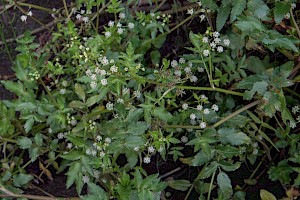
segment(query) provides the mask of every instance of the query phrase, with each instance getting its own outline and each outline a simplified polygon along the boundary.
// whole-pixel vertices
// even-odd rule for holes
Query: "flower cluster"
[[[212,31],[208,30],[207,29],[206,34],[203,38],[202,36],[202,43],[203,45],[206,49],[203,50],[203,54],[206,58],[207,57],[209,56],[211,52],[218,51],[216,52],[221,53],[224,51],[224,47],[228,47],[230,44],[230,40],[228,39],[223,39],[223,41],[220,37],[220,33],[216,31],[214,32],[210,32]]]

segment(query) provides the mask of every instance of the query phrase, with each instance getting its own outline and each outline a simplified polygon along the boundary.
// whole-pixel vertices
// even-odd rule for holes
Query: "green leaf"
[[[150,54],[151,62],[155,65],[160,63],[160,61],[161,55],[159,51],[157,50],[153,51],[152,50]]]
[[[234,2],[232,2],[233,7],[232,8],[231,12],[230,21],[231,23],[236,20],[237,16],[241,14],[244,10],[246,7],[246,0],[234,0]]]
[[[24,129],[27,134],[30,130],[31,130],[33,126],[35,121],[33,117],[30,117],[27,121],[26,119],[26,123],[24,125]]]
[[[273,181],[275,181],[279,180],[281,183],[286,184],[290,184],[291,178],[290,174],[293,172],[293,168],[287,163],[287,160],[283,160],[279,162],[277,166],[273,166],[269,169],[268,174],[269,174],[269,178]]]
[[[22,136],[17,139],[17,143],[20,147],[20,149],[28,149],[32,146],[32,142],[31,139],[30,139],[27,137]]]
[[[70,166],[70,167],[67,173],[65,174],[67,174],[67,178],[66,187],[67,189],[70,188],[70,187],[75,181],[76,180],[78,179],[78,174],[82,172],[82,166],[80,162],[75,162],[75,163],[73,162]]]
[[[88,184],[88,195],[83,196],[79,196],[84,200],[107,200],[109,199],[106,193],[102,188],[95,184],[90,182],[86,183]]]
[[[100,95],[97,95],[93,96],[87,99],[86,104],[87,107],[91,107],[92,106],[100,101],[101,97]]]
[[[135,135],[141,135],[145,133],[145,132],[148,128],[148,126],[146,122],[138,122],[134,123],[131,123],[128,127],[127,133],[129,133]]]
[[[166,122],[170,122],[174,119],[173,118],[172,114],[167,111],[163,108],[161,107],[157,107],[159,108],[154,108],[153,112],[153,116],[154,116]]]
[[[213,153],[208,155],[201,150],[194,156],[194,157],[192,161],[191,162],[191,166],[201,166],[208,163],[209,162],[213,159],[215,154]]]
[[[222,4],[219,8],[219,10],[217,15],[216,24],[217,30],[219,33],[225,24],[227,20],[230,13],[231,8],[231,4],[225,5]]]
[[[201,2],[203,6],[208,8],[212,10],[217,10],[218,8],[217,3],[216,5],[215,1],[211,0],[201,0]]]
[[[238,131],[232,128],[221,128],[223,129],[219,129],[218,131],[221,142],[225,144],[230,144],[235,146],[236,145],[248,144],[252,141],[251,140],[245,133],[241,132]]]
[[[65,137],[76,146],[79,147],[84,147],[86,145],[86,141],[84,139],[77,136],[77,137],[72,135],[68,135]]]
[[[229,145],[223,146],[225,145],[218,145],[216,148],[216,153],[217,151],[218,155],[222,156],[224,158],[229,158],[240,155],[241,153],[240,149],[237,148]]]
[[[261,31],[265,31],[267,30],[263,24],[262,25],[261,21],[256,18],[249,16],[242,16],[244,17],[240,17],[238,22],[235,23],[235,26],[243,32],[250,34],[252,31],[257,30]]]
[[[12,67],[15,73],[17,78],[22,81],[25,81],[29,79],[27,77],[28,71],[21,65],[20,60],[16,59],[15,65]]]
[[[269,20],[268,13],[269,15],[270,10],[266,3],[264,1],[260,0],[250,0],[252,1],[248,1],[247,6],[248,10],[250,10],[253,14],[255,16],[261,20]]]
[[[85,97],[86,99],[85,94],[83,87],[79,84],[76,83],[75,86],[75,92],[80,99],[84,101],[85,101]]]
[[[43,145],[43,138],[41,133],[37,133],[34,137],[34,141],[36,145],[41,146]]]
[[[196,34],[195,34],[192,32],[189,33],[189,38],[192,43],[196,48],[198,50],[200,50],[201,43],[200,36]]]
[[[143,109],[130,109],[125,121],[128,122],[134,122],[138,120],[141,116],[142,112],[143,114]]]
[[[190,181],[186,180],[169,180],[171,181],[167,181],[168,186],[176,190],[185,191],[191,186],[191,185]]]
[[[228,171],[234,171],[238,169],[239,167],[240,169],[241,163],[242,162],[237,162],[233,163],[229,161],[221,160],[223,161],[219,161],[219,165],[223,170]]]
[[[261,188],[260,193],[261,200],[277,200],[275,196],[271,193],[266,190],[262,189]]]
[[[81,159],[81,157],[85,155],[82,151],[74,150],[71,151],[66,154],[63,154],[59,156],[62,157],[64,159],[73,161]]]
[[[34,177],[32,175],[26,174],[17,174],[13,176],[13,180],[14,186],[19,187],[21,187],[25,185],[31,181]]]
[[[31,94],[27,91],[25,90],[24,86],[20,81],[16,82],[8,81],[1,81],[1,82],[7,90],[11,91],[12,92],[18,96],[24,99],[28,100],[32,99]]]
[[[278,25],[281,22],[284,17],[285,14],[289,13],[291,5],[289,2],[281,1],[277,1],[276,3],[275,1],[274,15],[275,21]]]
[[[209,177],[214,173],[215,173],[219,165],[218,164],[216,161],[211,162],[208,166],[207,166],[202,169],[197,178],[198,180],[198,178],[201,179],[205,179]]]
[[[69,103],[69,107],[72,108],[74,108],[81,109],[85,107],[85,104],[83,102],[79,101],[72,101]]]
[[[217,182],[220,189],[219,191],[218,191],[221,196],[222,196],[224,200],[229,199],[233,193],[231,182],[231,181],[227,174],[223,172],[219,172],[218,176],[217,177]]]

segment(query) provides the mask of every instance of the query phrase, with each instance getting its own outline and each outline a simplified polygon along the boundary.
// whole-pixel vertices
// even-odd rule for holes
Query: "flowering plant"
[[[299,28],[296,23],[284,34],[273,29],[265,22],[274,18],[270,23],[274,25],[284,21],[289,16],[295,22],[292,2],[275,2],[275,8],[261,0],[253,1],[214,1],[190,2],[184,20],[172,27],[174,17],[166,12],[159,11],[160,5],[149,12],[133,12],[134,2],[130,1],[126,4],[115,0],[82,2],[78,0],[74,5],[51,12],[57,23],[57,29],[46,44],[38,44],[30,31],[18,40],[17,54],[13,68],[17,79],[1,81],[5,88],[17,95],[17,99],[1,101],[0,143],[3,148],[1,166],[0,193],[19,195],[19,188],[28,186],[32,180],[39,180],[43,173],[51,180],[53,170],[58,173],[65,172],[67,177],[66,188],[75,184],[78,195],[84,199],[167,199],[169,188],[186,192],[185,200],[194,192],[201,199],[245,199],[246,194],[241,186],[233,189],[229,173],[238,170],[245,162],[260,167],[256,160],[272,159],[272,153],[290,147],[288,158],[271,167],[268,172],[272,180],[279,180],[283,183],[299,186],[299,176],[291,182],[290,174],[297,174],[300,170],[287,162],[299,164],[296,128],[299,121],[299,100],[290,96],[300,97],[288,88],[300,80],[296,75],[295,59],[299,57]],[[184,54],[170,59],[163,51],[168,42],[168,37],[189,20],[194,19],[206,26],[206,30],[190,30],[187,35],[189,39]],[[147,165],[174,162],[194,168],[197,174],[189,179],[165,179],[173,174],[148,173]],[[38,162],[41,172],[40,176],[26,172],[26,167]],[[270,58],[270,52],[280,52],[286,57],[279,63]],[[30,10],[19,18],[26,23],[35,13]],[[110,20],[100,23],[101,15],[106,15]],[[81,192],[86,184],[88,188],[88,193]],[[260,51],[265,53],[261,56],[255,55]],[[216,15],[216,26],[212,21]],[[261,194],[270,194],[262,190]]]

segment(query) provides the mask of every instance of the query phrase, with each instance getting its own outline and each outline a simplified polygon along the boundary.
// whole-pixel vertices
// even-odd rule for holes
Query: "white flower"
[[[171,62],[171,66],[174,68],[178,66],[178,62],[176,60],[172,60]]]
[[[97,152],[97,151],[93,149],[91,152],[91,154],[92,156],[96,156]]]
[[[202,42],[204,43],[208,43],[208,37],[203,37]]]
[[[203,67],[199,67],[197,68],[198,72],[202,73],[203,71],[204,73],[204,68]]]
[[[111,37],[111,32],[107,31],[105,33],[105,37],[107,38]]]
[[[105,76],[107,74],[105,70],[100,70],[100,72],[99,72],[101,76]]]
[[[29,16],[32,16],[33,15],[32,11],[30,11],[26,14]]]
[[[191,67],[193,66],[193,63],[192,62],[188,62],[188,66]]]
[[[122,33],[123,35],[124,29],[122,28],[118,28],[117,31],[117,33],[121,35]]]
[[[110,71],[114,73],[115,73],[119,70],[118,69],[114,64],[112,67],[111,65]]]
[[[102,140],[102,136],[101,135],[97,135],[96,138],[97,141],[101,141]]]
[[[204,114],[209,114],[210,112],[208,108],[205,108],[203,111]]]
[[[135,146],[134,149],[134,151],[137,151],[135,152],[139,151],[139,147],[137,146]]]
[[[96,80],[97,78],[96,74],[91,74],[90,78],[93,80]]]
[[[70,122],[71,125],[75,126],[77,124],[77,120],[76,119],[72,119]]]
[[[119,21],[117,24],[117,28],[118,26],[119,28],[123,26],[122,25]]]
[[[22,15],[20,18],[22,22],[26,22],[27,18],[27,16],[26,15]]]
[[[64,138],[64,134],[63,133],[59,133],[57,136],[58,139],[63,139]]]
[[[219,37],[220,35],[220,33],[216,31],[213,33],[214,38],[215,37]]]
[[[296,7],[296,3],[292,3],[291,6],[292,9],[295,9]]]
[[[60,94],[64,95],[66,93],[66,89],[62,88],[64,89],[60,89],[59,93],[60,91]]]
[[[107,138],[109,137],[105,138],[105,143],[110,144],[111,142],[111,138]]]
[[[89,18],[86,16],[82,18],[82,20],[84,23],[88,23],[89,22]]]
[[[214,48],[216,47],[216,44],[213,42],[211,42],[210,45],[213,49]]]
[[[299,106],[295,106],[293,107],[292,108],[292,113],[295,114],[298,112],[299,112],[300,108],[299,110]]]
[[[205,94],[201,94],[200,97],[202,100],[207,100],[207,96],[206,98]]]
[[[105,154],[102,150],[99,155],[101,155],[99,156],[103,158],[105,155]]]
[[[285,19],[290,19],[290,13],[286,13],[284,16]]]
[[[149,164],[151,161],[150,157],[149,156],[145,156],[143,160],[145,164]]]
[[[199,17],[201,21],[201,22],[207,17],[203,14],[199,16]]]
[[[221,53],[223,52],[223,47],[222,46],[218,46],[217,49],[218,52]]]
[[[135,25],[131,22],[128,23],[128,28],[131,29],[133,29]]]
[[[189,67],[185,67],[184,70],[186,73],[190,73],[191,72],[191,68]]]
[[[109,61],[106,56],[104,56],[101,61],[102,64],[104,65],[108,65],[109,63]]]
[[[221,42],[221,39],[219,38],[215,38],[214,41],[217,45],[218,44]]]
[[[258,145],[257,141],[256,143],[255,141],[252,145],[253,148],[256,148]]]
[[[113,105],[114,107],[113,103],[109,102],[106,104],[107,111],[108,110],[113,110]]]
[[[190,78],[190,81],[193,82],[197,82],[198,78],[194,75],[193,74]]]
[[[93,81],[90,83],[90,87],[93,89],[95,89],[97,86],[97,82]]]
[[[204,127],[205,129],[207,125],[205,121],[204,123],[203,120],[200,124],[200,128],[204,129]]]
[[[66,87],[68,84],[69,83],[65,80],[63,81],[62,81],[61,85],[62,83],[62,86]]]
[[[119,13],[119,18],[121,19],[125,19],[125,17],[126,17],[124,13]]]
[[[296,123],[294,121],[290,121],[290,126],[292,129],[296,128]]]
[[[48,128],[48,132],[50,135],[53,131],[51,128]]]
[[[108,24],[109,28],[110,27],[114,26],[114,21],[109,21]]]
[[[201,111],[203,108],[203,106],[201,105],[197,105],[196,109],[199,111]]]
[[[70,149],[74,146],[73,145],[72,143],[68,143],[67,146],[68,149]]]
[[[98,179],[100,176],[100,171],[96,170],[94,170],[93,173],[95,178]]]
[[[90,179],[87,175],[85,175],[82,177],[82,181],[85,183],[88,183]]]
[[[196,118],[196,116],[193,112],[191,115],[190,113],[190,118],[191,120],[195,120]]]
[[[102,79],[101,82],[102,85],[104,86],[108,84],[108,83],[107,79]]]
[[[193,8],[189,9],[188,8],[187,14],[188,14],[192,15],[194,12]]]
[[[182,73],[181,74],[181,70],[175,70],[174,73],[175,75],[180,77]]]
[[[130,90],[129,88],[123,88],[122,92],[123,92],[124,95],[129,94]]]
[[[230,44],[230,40],[228,39],[224,39],[223,42],[225,46],[229,46]]]
[[[183,64],[187,61],[183,58],[180,58],[179,61],[179,63]]]
[[[139,91],[134,91],[133,94],[136,98],[140,98],[141,96],[141,92]]]
[[[149,146],[148,149],[149,154],[150,153],[154,153],[155,152],[155,148],[153,146]]]
[[[202,2],[200,1],[198,1],[197,4],[201,7],[202,6]]]
[[[216,113],[219,109],[218,105],[214,104],[213,104],[211,108],[213,110],[214,110]]]
[[[76,17],[77,20],[81,19],[82,16],[79,14],[77,14]]]
[[[122,98],[118,98],[117,101],[117,103],[124,104],[124,100]]]
[[[188,106],[188,105],[189,104],[185,103],[183,104],[182,105],[182,109],[187,110]]]
[[[85,10],[80,10],[80,13],[83,14],[85,13]]]
[[[186,136],[182,136],[181,139],[182,144],[183,143],[187,143],[188,142],[188,138]]]
[[[205,50],[204,49],[203,54],[205,57],[209,56],[209,50]]]

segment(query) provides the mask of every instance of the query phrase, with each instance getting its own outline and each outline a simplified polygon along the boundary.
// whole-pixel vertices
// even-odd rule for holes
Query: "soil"
[[[158,173],[162,175],[179,167],[182,169],[179,171],[164,179],[186,179],[193,180],[199,172],[197,168],[190,168],[184,165],[180,162],[175,162],[170,159],[165,162],[160,162],[159,166],[156,166],[155,162],[151,162],[154,164],[144,165],[144,168],[149,174]],[[21,34],[26,30],[32,30],[41,26],[32,20],[28,20],[26,24],[19,20],[20,12],[16,9],[10,9],[6,14],[2,14],[1,19],[1,24],[3,21],[4,28],[3,30],[6,38],[10,38],[12,35],[11,33],[13,29],[17,36]],[[53,176],[52,182],[45,177],[43,177],[44,183],[32,183],[51,194],[58,197],[72,197],[77,196],[74,186],[67,190],[65,187],[66,180],[66,176],[62,173]],[[279,182],[271,182],[268,178],[267,172],[259,177],[256,185],[247,187],[247,199],[251,200],[255,200],[259,199],[259,189],[267,189],[278,197],[282,197],[285,194]],[[181,54],[182,47],[173,45],[182,44],[183,47],[187,39],[186,37],[189,30],[185,29],[173,34],[168,37],[167,45],[164,46],[161,50],[162,54],[170,56],[170,51],[173,58]],[[2,77],[13,77],[13,72],[11,69],[12,63],[7,54],[4,46],[2,44],[0,54],[0,75],[1,79],[5,79]],[[252,174],[244,164],[239,170],[229,174],[234,187],[238,185],[240,186],[244,185],[243,180],[248,178]],[[29,0],[25,2],[40,5],[50,8],[58,7],[62,7],[62,1],[57,1],[49,0],[45,1],[35,0]],[[33,9],[31,9],[34,14],[34,16],[44,23],[52,22],[52,19],[50,15],[44,12]],[[171,193],[171,200],[181,200],[185,198],[187,191],[176,191],[168,187],[166,191]],[[10,99],[14,98],[14,95],[4,89],[0,85],[0,99]],[[46,195],[36,188],[29,188],[24,191],[28,194],[43,195]],[[9,43],[7,48],[11,51],[13,58],[16,54],[15,47],[16,43]],[[28,170],[38,170],[37,163],[35,163]],[[196,199],[196,192],[192,191],[189,199]],[[191,27],[197,27],[198,21],[193,20]],[[13,26],[10,26],[10,21],[13,17],[17,18],[14,21]],[[37,38],[45,32],[40,32],[36,34]],[[0,6],[2,1],[4,0],[0,0]]]

